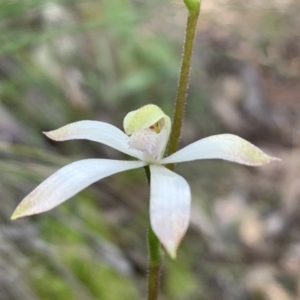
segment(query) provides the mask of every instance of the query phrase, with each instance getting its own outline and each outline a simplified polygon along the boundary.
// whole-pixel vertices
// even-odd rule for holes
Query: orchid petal
[[[65,201],[96,181],[122,171],[138,168],[144,166],[145,163],[138,161],[123,161],[103,159],[87,159],[72,163],[62,168],[48,178],[43,182],[25,198],[23,200],[15,210],[11,218],[13,220],[21,217],[41,213],[49,210]]]
[[[221,134],[208,137],[195,142],[187,146],[173,154],[159,161],[160,164],[176,163],[201,159],[221,159],[238,163],[250,166],[257,166],[266,164],[272,161],[279,160],[278,158],[269,156],[252,144],[245,140],[235,135],[229,134]]]
[[[56,141],[61,141],[77,139],[85,139],[95,141],[104,144],[136,158],[142,159],[143,155],[142,152],[130,148],[128,144],[128,136],[118,128],[110,124],[104,122],[96,121],[90,121],[80,121],[69,124],[62,127],[56,130],[48,132],[44,132],[46,136]]]
[[[190,206],[191,198],[190,187],[184,178],[162,166],[156,165],[150,165],[151,176],[150,205],[150,217],[152,229],[171,257],[175,259],[178,246],[184,235],[188,227],[190,218]]]

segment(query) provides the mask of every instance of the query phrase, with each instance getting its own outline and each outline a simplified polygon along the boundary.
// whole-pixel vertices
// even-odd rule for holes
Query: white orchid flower
[[[76,139],[85,139],[99,142],[116,149],[139,160],[131,161],[104,159],[85,159],[70,164],[62,168],[48,178],[27,196],[23,200],[16,209],[10,219],[14,219],[47,211],[62,203],[96,181],[116,173],[149,165],[151,176],[150,199],[150,218],[152,229],[171,257],[175,258],[177,248],[189,225],[191,198],[190,187],[184,178],[164,167],[165,164],[186,162],[201,159],[222,159],[250,166],[260,166],[279,159],[269,156],[256,147],[240,137],[230,134],[223,134],[211,136],[197,141],[163,159],[164,152],[168,141],[171,128],[170,118],[156,105],[150,104],[127,114],[124,120],[124,127],[125,133],[110,124],[96,121],[81,121],[69,124],[56,130],[44,133],[50,138],[56,141],[62,141]]]

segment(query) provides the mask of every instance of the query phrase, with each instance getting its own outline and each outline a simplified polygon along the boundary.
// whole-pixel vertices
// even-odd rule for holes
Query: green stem
[[[185,38],[182,62],[179,81],[174,113],[172,131],[171,133],[168,153],[169,155],[177,151],[183,121],[185,104],[186,103],[187,91],[189,83],[190,68],[197,23],[200,11],[201,0],[184,0],[189,12],[187,21],[186,34]],[[149,250],[148,265],[148,291],[147,300],[157,300],[159,295],[160,280],[162,253],[160,243],[150,225],[148,232],[148,246]],[[151,179],[148,165],[145,169],[149,185]],[[171,170],[175,169],[173,163],[166,166]]]
[[[148,261],[148,289],[147,300],[157,300],[158,298],[160,282],[161,260],[162,253],[161,252],[160,242],[154,233],[150,225],[149,224],[148,233],[148,250],[149,254]],[[143,169],[145,169],[146,174],[149,185],[151,180],[150,175],[150,170],[148,165]]]
[[[160,284],[161,262],[161,256],[162,258],[160,243],[158,239],[153,231],[151,227],[151,225],[149,225],[148,234],[148,245],[149,251],[148,274],[148,292],[147,299],[150,300],[154,300],[158,299]]]
[[[188,87],[189,85],[189,79],[191,64],[192,55],[197,26],[198,19],[201,5],[201,1],[197,0],[184,0],[185,3],[189,11],[187,22],[186,31],[183,54],[182,62],[181,67],[180,76],[175,104],[175,109],[173,118],[173,122],[168,151],[168,155],[170,155],[177,151],[178,148],[181,131],[184,115]],[[170,164],[166,166],[173,171],[174,167],[174,164]]]

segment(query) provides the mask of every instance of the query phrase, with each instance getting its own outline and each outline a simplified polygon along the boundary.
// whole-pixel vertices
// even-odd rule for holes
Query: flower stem
[[[173,122],[168,151],[168,155],[170,155],[177,151],[178,148],[181,131],[184,115],[188,87],[189,85],[189,79],[191,64],[192,55],[198,20],[201,4],[201,0],[184,0],[189,12],[188,14],[184,46],[181,68],[177,94],[175,102],[175,109],[173,118]],[[166,166],[173,171],[174,167],[174,164],[170,164]]]
[[[161,256],[162,256],[160,243],[158,239],[154,233],[150,225],[149,224],[148,233],[148,249],[149,253],[148,262],[148,287],[147,300],[158,300],[160,281],[161,260]],[[150,175],[150,170],[148,165],[143,169],[145,169],[146,174],[149,185],[151,180]]]
[[[169,155],[177,151],[183,120],[189,81],[192,54],[198,18],[200,12],[201,0],[183,0],[189,12],[188,16],[182,62],[180,76],[175,104],[175,110],[173,120],[173,124],[171,133],[168,153]],[[162,253],[160,243],[149,224],[148,237],[148,247],[149,251],[148,264],[148,289],[147,300],[157,300],[159,295],[160,280]],[[148,165],[145,169],[149,185],[151,179]],[[174,168],[174,164],[170,164],[166,166],[173,171]]]
[[[147,299],[150,300],[154,300],[158,299],[160,283],[161,263],[161,256],[162,256],[160,247],[160,243],[158,239],[154,233],[150,224],[148,231],[148,245],[149,251],[148,274],[148,292]]]

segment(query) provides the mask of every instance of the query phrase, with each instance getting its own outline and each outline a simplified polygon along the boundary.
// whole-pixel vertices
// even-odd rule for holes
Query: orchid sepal
[[[162,166],[158,165],[150,165],[151,180],[150,193],[150,216],[151,226],[154,232],[168,253],[172,258],[176,258],[177,249],[188,228],[190,217],[190,212],[191,198],[190,187],[184,178]]]
[[[269,156],[257,147],[245,140],[233,134],[221,134],[219,135],[215,135],[201,139],[185,147],[171,155],[159,161],[160,164],[178,163],[196,160],[211,159],[220,159],[233,162],[250,166],[259,166],[267,164],[273,161],[280,161],[280,159],[275,157]]]
[[[19,218],[44,212],[49,210],[67,200],[91,184],[101,179],[120,172],[145,166],[146,164],[141,161],[123,161],[104,159],[86,159],[84,160],[76,161],[60,169],[49,177],[38,186],[28,195],[20,203],[15,210],[11,218],[13,220]]]
[[[143,156],[141,152],[134,149],[128,148],[128,136],[122,131],[118,128],[108,123],[97,121],[85,120],[68,124],[55,130],[47,132],[43,132],[47,137],[53,140],[58,141],[64,141],[78,139],[84,139],[93,141],[101,143],[106,145],[126,154],[141,160]]]

